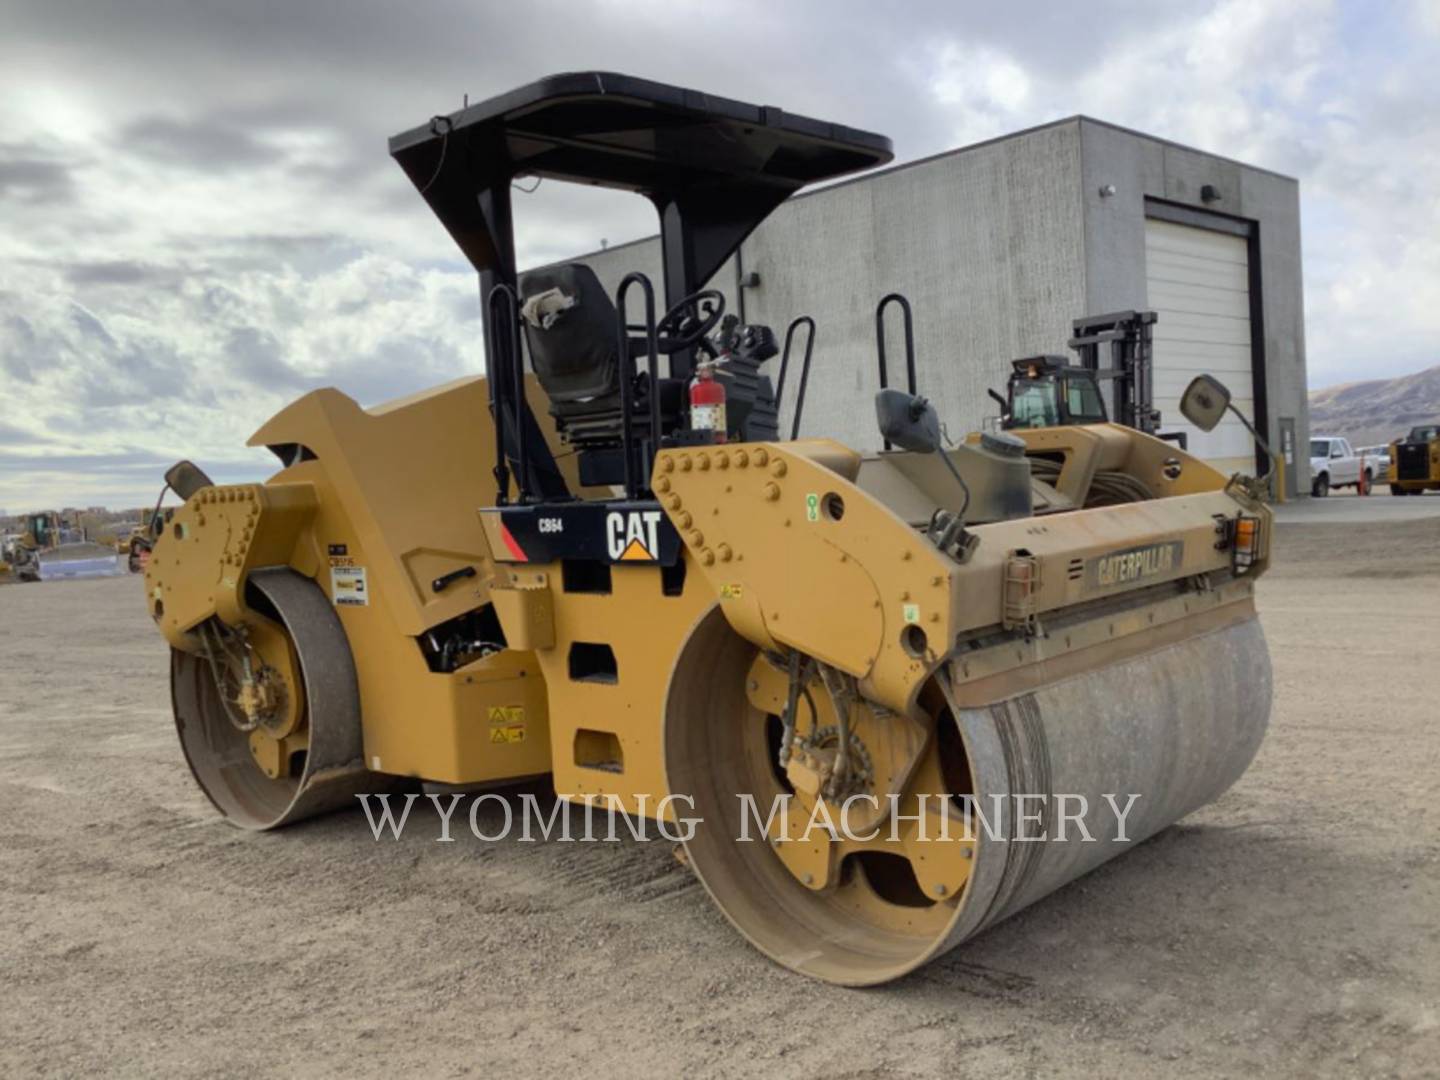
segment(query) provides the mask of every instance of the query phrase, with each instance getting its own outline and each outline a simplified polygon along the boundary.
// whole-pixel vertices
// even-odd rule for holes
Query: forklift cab
[[[759,366],[778,352],[773,332],[726,315],[724,294],[705,285],[760,222],[800,187],[888,162],[892,156],[889,139],[818,120],[623,75],[588,71],[554,76],[443,117],[391,139],[390,151],[479,273],[486,346],[486,369],[496,433],[497,507],[511,505],[511,475],[519,506],[575,502],[522,393],[526,359],[550,401],[549,419],[577,455],[581,484],[622,486],[628,502],[651,501],[648,474],[661,447],[707,441],[712,433],[691,431],[687,388],[700,358],[723,358],[715,377],[727,390],[727,433],[743,439],[774,439],[777,434],[775,393]],[[511,209],[512,183],[519,177],[547,178],[632,191],[648,199],[658,212],[663,263],[661,296],[644,274],[629,273],[611,295],[590,266],[572,262],[517,274]]]
[[[1065,357],[1056,355],[1042,355],[1013,361],[1002,413],[1002,429],[1007,430],[1104,423],[1108,422],[1108,416],[1095,374],[1090,370],[1070,365]]]

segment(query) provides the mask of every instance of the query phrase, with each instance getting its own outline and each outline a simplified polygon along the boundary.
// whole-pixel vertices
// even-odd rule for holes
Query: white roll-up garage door
[[[1195,374],[1210,373],[1231,389],[1235,406],[1248,417],[1254,418],[1248,255],[1246,238],[1160,220],[1146,219],[1146,242],[1148,306],[1159,314],[1154,330],[1154,403],[1161,413],[1161,432],[1186,431],[1190,451],[1225,472],[1255,470],[1254,441],[1239,421],[1229,414],[1211,433],[1204,433],[1184,422],[1178,408],[1180,396]]]

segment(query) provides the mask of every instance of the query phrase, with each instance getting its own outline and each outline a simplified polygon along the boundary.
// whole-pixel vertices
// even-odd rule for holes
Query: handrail
[[[879,363],[880,388],[884,389],[888,387],[884,325],[885,309],[892,303],[900,304],[902,311],[906,353],[906,363],[909,393],[915,394],[917,385],[913,338],[913,320],[911,307],[907,298],[898,292],[892,292],[881,299],[876,309],[877,350]]]
[[[791,442],[798,438],[816,331],[816,324],[811,316],[799,316],[792,321],[787,328],[775,395],[777,413],[783,401],[783,393],[793,337],[796,331],[803,325],[807,326],[808,330],[795,409],[793,414]]]
[[[626,494],[629,499],[639,498],[642,489],[634,476],[634,457],[631,424],[633,384],[636,373],[634,357],[630,353],[629,327],[626,312],[626,295],[633,284],[640,284],[644,295],[646,345],[648,352],[648,371],[650,378],[650,405],[651,455],[658,451],[661,438],[661,422],[658,359],[659,355],[655,313],[655,296],[653,286],[645,274],[635,271],[626,275],[617,288],[615,305],[617,313],[617,344],[621,375],[622,448]],[[645,485],[648,489],[648,468]]]
[[[905,344],[908,391],[912,396],[916,394],[917,384],[913,335],[913,320],[911,306],[907,298],[898,292],[892,292],[881,298],[876,308],[875,317],[880,390],[888,388],[884,318],[886,308],[893,303],[898,303],[902,309]],[[888,451],[891,447],[890,440],[884,440],[884,448]]]
[[[512,347],[512,364],[519,377],[514,381],[517,398],[523,387],[523,363],[520,352],[518,303],[514,289],[502,282],[493,287],[487,297],[486,373],[489,402],[495,433],[496,452],[493,474],[497,483],[496,506],[506,506],[509,501],[509,471],[505,440],[504,401],[500,396],[498,374],[502,348],[500,340],[500,324],[496,310],[497,300],[508,300],[507,308],[509,337]],[[523,419],[517,406],[515,413],[519,437],[516,478],[517,494],[521,502],[525,502],[525,440]]]

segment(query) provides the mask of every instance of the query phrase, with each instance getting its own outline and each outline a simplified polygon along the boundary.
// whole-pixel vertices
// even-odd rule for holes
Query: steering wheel
[[[661,353],[668,354],[704,343],[708,334],[719,322],[725,311],[725,297],[719,290],[707,289],[698,291],[684,298],[669,309],[656,325],[657,347]]]

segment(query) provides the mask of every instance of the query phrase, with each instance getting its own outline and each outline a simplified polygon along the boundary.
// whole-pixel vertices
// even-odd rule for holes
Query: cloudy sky
[[[1080,112],[1299,177],[1303,210],[1308,355],[1312,386],[1421,369],[1440,355],[1440,0],[1256,0],[1053,3],[662,2],[306,0],[0,0],[0,507],[12,511],[56,505],[138,505],[153,497],[164,465],[190,455],[227,480],[266,474],[269,456],[242,448],[247,435],[285,402],[317,385],[337,385],[368,405],[481,367],[474,277],[386,152],[386,138],[440,113],[555,71],[596,68],[625,71],[890,134],[900,162]],[[516,201],[524,264],[652,233],[647,206],[628,196],[547,185]]]

